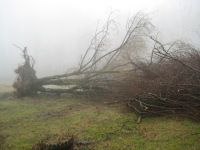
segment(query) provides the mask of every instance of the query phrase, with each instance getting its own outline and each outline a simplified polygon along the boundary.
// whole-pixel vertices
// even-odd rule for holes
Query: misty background
[[[137,11],[142,11],[145,13],[152,13],[152,22],[162,34],[162,39],[167,42],[178,39],[185,40],[196,45],[200,45],[200,21],[199,17],[200,13],[200,0],[119,0],[103,0],[99,1],[95,0],[75,0],[71,1],[65,0],[0,0],[0,80],[15,80],[15,75],[14,70],[22,61],[21,54],[21,50],[12,45],[15,44],[22,48],[26,46],[28,47],[28,52],[35,60],[35,67],[37,76],[40,77],[64,73],[68,69],[77,66],[81,56],[87,48],[89,44],[99,20],[103,21],[108,17],[110,10],[118,10],[117,20],[119,25],[123,26],[128,17],[134,15]],[[119,38],[122,31],[119,30]]]

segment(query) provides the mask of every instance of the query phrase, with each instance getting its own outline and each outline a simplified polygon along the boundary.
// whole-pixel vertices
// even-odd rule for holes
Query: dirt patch
[[[0,93],[0,98],[12,98],[10,99],[14,98],[14,92],[6,92],[4,93]]]
[[[68,133],[64,133],[66,134],[55,134],[49,135],[43,140],[36,144],[32,147],[32,150],[52,150],[59,150],[63,149],[68,150],[74,150],[79,149],[83,146],[87,146],[93,143],[87,140],[82,140],[78,141],[77,142],[78,138],[73,136]]]
[[[0,134],[0,148],[4,145],[5,141],[5,140],[7,137]]]
[[[0,111],[7,111],[9,109],[7,108],[0,108]]]
[[[36,113],[34,113],[27,117],[25,118],[38,118],[53,117],[61,117],[66,115],[68,113],[64,110],[55,110],[51,111],[48,111]]]
[[[83,105],[77,104],[73,105],[69,105],[63,109],[59,110],[53,110],[41,112],[34,113],[29,116],[25,117],[28,118],[38,118],[53,117],[61,117],[71,113],[74,111],[79,111],[85,109],[83,108],[87,108]]]
[[[61,143],[51,144],[50,145],[43,142],[38,143],[32,147],[32,150],[73,150],[74,148],[73,149],[74,145],[74,141],[73,137],[69,139],[64,142]]]

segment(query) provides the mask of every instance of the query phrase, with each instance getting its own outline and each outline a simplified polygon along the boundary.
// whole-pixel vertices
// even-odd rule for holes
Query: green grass
[[[177,150],[181,149],[185,150],[192,149],[200,149],[200,137],[199,139],[200,129],[199,124],[191,120],[172,117],[146,118],[139,124],[136,123],[136,116],[131,112],[127,110],[125,106],[118,104],[106,106],[99,102],[94,102],[94,100],[68,98],[56,99],[45,99],[43,98],[39,99],[26,98],[22,99],[0,99],[0,129],[1,149],[10,150],[32,149],[30,148],[38,142],[44,140],[49,143],[53,143],[66,138],[73,134],[76,140],[81,140],[85,139],[93,143],[87,147],[83,147],[79,149],[116,150],[120,149],[133,150],[133,149],[140,150],[147,149],[151,150],[158,149]]]
[[[31,149],[33,145],[41,141],[44,141],[50,144],[65,140],[69,138],[73,134],[76,140],[87,140],[92,143],[88,146],[79,147],[76,149],[85,150],[154,150],[200,150],[200,124],[194,121],[177,117],[166,117],[146,118],[139,124],[136,123],[137,117],[129,110],[125,106],[120,104],[106,105],[101,101],[96,98],[92,99],[80,99],[67,97],[69,98],[54,99],[38,98],[8,99],[0,98],[0,149],[9,150],[27,150]]]

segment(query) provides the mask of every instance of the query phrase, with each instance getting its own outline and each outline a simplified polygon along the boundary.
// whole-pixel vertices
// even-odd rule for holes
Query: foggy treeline
[[[162,40],[167,42],[179,39],[187,40],[196,44],[198,44],[198,36],[200,23],[198,18],[199,10],[199,0],[194,0],[190,1],[186,0],[168,0],[160,1],[156,0],[144,1],[146,0],[136,1],[129,1],[125,2],[115,1],[95,1],[87,0],[83,2],[81,1],[75,1],[71,2],[62,0],[56,1],[52,0],[48,1],[35,1],[31,0],[27,1],[23,0],[1,0],[0,3],[0,55],[0,79],[9,80],[14,80],[15,76],[13,71],[21,61],[20,51],[12,44],[15,44],[21,47],[27,46],[29,50],[29,54],[33,56],[36,62],[35,67],[40,78],[49,75],[63,74],[68,68],[75,67],[90,43],[90,41],[93,36],[98,22],[102,25],[111,10],[118,10],[116,17],[119,32],[113,35],[112,41],[112,46],[119,41],[125,31],[126,20],[137,12],[141,10],[151,14],[152,21],[156,26],[161,34]]]

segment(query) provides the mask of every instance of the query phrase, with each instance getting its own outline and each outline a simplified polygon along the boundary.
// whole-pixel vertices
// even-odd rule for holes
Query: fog
[[[14,70],[22,61],[20,49],[16,48],[13,44],[23,47],[28,46],[28,54],[32,55],[36,62],[35,67],[38,77],[46,76],[64,73],[69,68],[75,67],[78,63],[79,59],[86,49],[97,25],[98,20],[105,20],[111,10],[117,10],[119,26],[123,24],[129,15],[134,15],[137,11],[142,11],[146,13],[151,13],[152,22],[162,34],[163,41],[170,41],[178,39],[186,40],[195,44],[198,45],[200,39],[198,33],[200,33],[200,21],[199,17],[200,13],[200,0],[122,0],[103,0],[99,1],[95,0],[75,0],[71,1],[65,0],[0,0],[0,80],[14,80],[15,78]]]

